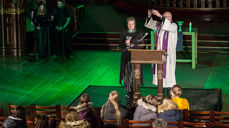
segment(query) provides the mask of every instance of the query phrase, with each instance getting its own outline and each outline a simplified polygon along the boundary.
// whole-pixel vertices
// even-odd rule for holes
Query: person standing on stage
[[[38,4],[38,6],[37,10],[36,10],[33,18],[35,19],[33,20],[35,25],[36,31],[36,40],[37,44],[34,45],[37,45],[38,44],[38,48],[39,58],[42,59],[46,58],[47,56],[48,34],[49,28],[48,30],[50,19],[50,18],[47,14],[47,9],[46,11],[45,3],[42,1],[41,0]]]
[[[52,22],[53,20],[54,33],[56,44],[56,48],[57,54],[58,56],[62,56],[70,59],[72,54],[72,48],[70,38],[71,38],[69,33],[68,30],[70,28],[68,28],[71,18],[71,13],[67,7],[65,7],[65,5],[64,0],[57,0],[57,4],[58,8],[54,10],[54,12],[51,17]]]
[[[120,40],[120,44],[119,45],[122,50],[121,60],[120,75],[120,84],[122,84],[122,80],[123,81],[127,91],[128,91],[127,97],[129,101],[127,101],[127,104],[131,104],[133,99],[134,89],[134,65],[130,63],[130,51],[129,53],[128,49],[136,49],[142,48],[144,47],[138,45],[143,43],[143,40],[140,39],[143,37],[141,32],[135,28],[136,24],[135,18],[131,17],[127,19],[127,23],[128,29],[123,31],[121,34]],[[143,84],[143,80],[142,69],[141,72],[141,79],[140,77],[141,84]]]
[[[175,74],[176,62],[176,55],[177,35],[177,24],[172,21],[172,13],[170,12],[166,12],[162,15],[156,10],[151,9],[153,10],[148,10],[148,16],[145,23],[145,27],[149,28],[153,30],[157,30],[155,44],[155,50],[165,50],[167,53],[166,61],[163,66],[163,87],[169,88],[176,84]],[[158,65],[154,64],[153,69],[153,83],[154,85],[158,85],[157,80],[157,66]],[[153,21],[152,14],[160,18],[162,22],[158,22],[154,20]]]

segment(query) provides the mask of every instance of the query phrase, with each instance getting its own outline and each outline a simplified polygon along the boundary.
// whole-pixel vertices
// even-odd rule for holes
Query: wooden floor
[[[7,109],[7,103],[13,104],[22,105],[34,104],[48,106],[59,104],[67,107],[82,91],[90,85],[109,86],[120,86],[119,83],[120,58],[121,54],[119,51],[110,51],[82,50],[73,52],[74,58],[73,60],[62,60],[40,61],[31,62],[27,57],[18,58],[12,57],[0,57],[0,108]],[[229,54],[213,53],[198,53],[198,62],[197,69],[191,69],[191,63],[177,63],[176,74],[177,83],[181,85],[184,88],[219,88],[223,89],[223,102],[224,106],[223,111],[229,111],[229,102],[228,98],[229,92]],[[151,65],[143,65],[144,83],[146,87],[152,86],[152,80]]]

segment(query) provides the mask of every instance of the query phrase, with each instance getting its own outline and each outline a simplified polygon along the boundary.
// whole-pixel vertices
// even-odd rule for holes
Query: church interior
[[[59,38],[52,30],[48,28],[47,47],[48,58],[44,59],[39,59],[37,51],[37,47],[36,32],[31,15],[32,10],[37,8],[37,3],[42,1],[46,4],[47,12],[51,15],[53,10],[57,7],[57,0],[1,0],[0,7],[1,14],[0,21],[0,94],[0,122],[7,118],[14,108],[10,105],[21,106],[29,106],[34,119],[36,114],[36,106],[46,106],[58,108],[58,120],[61,120],[61,113],[72,106],[77,106],[82,95],[87,93],[93,103],[93,109],[97,115],[97,122],[95,127],[103,127],[104,122],[99,117],[101,108],[106,101],[111,91],[117,91],[122,104],[126,104],[127,99],[125,85],[119,81],[120,75],[120,68],[122,50],[119,45],[121,32],[128,27],[126,20],[129,17],[134,17],[136,22],[136,27],[144,34],[148,33],[143,40],[146,45],[143,50],[150,50],[154,51],[155,32],[149,29],[144,26],[147,16],[147,11],[152,9],[157,10],[161,13],[168,11],[172,13],[173,22],[177,24],[179,33],[182,35],[178,36],[180,42],[179,47],[176,52],[176,83],[181,86],[183,91],[181,97],[186,98],[189,102],[190,110],[190,114],[188,118],[191,118],[191,112],[208,112],[204,114],[210,118],[202,119],[205,127],[214,127],[214,121],[212,122],[212,113],[223,112],[228,118],[229,112],[229,73],[229,1],[225,0],[81,0],[64,0],[65,6],[70,10],[71,16],[71,20],[68,26],[69,30],[67,34],[70,38],[72,49],[72,54],[70,59],[56,57],[55,40]],[[144,85],[139,85],[140,95],[144,97],[150,94],[157,97],[159,90],[159,86],[153,84],[152,63],[141,63]],[[161,88],[164,98],[170,95],[170,88]],[[125,120],[122,128],[129,128],[128,120]],[[183,119],[182,123],[190,121]]]

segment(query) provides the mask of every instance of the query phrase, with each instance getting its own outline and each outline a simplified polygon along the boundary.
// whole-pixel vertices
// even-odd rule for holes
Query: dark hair
[[[90,102],[90,96],[88,94],[84,94],[80,97],[79,106],[81,104]]]
[[[23,119],[25,121],[26,120],[25,115],[26,117],[25,108],[21,106],[17,106],[15,110],[12,114],[12,117],[17,118]]]
[[[61,2],[65,3],[65,0],[57,0],[57,2]]]
[[[171,90],[174,95],[176,96],[180,96],[182,94],[182,90],[180,86],[181,85],[174,85]],[[178,88],[178,90],[173,90],[176,88]]]
[[[41,15],[40,12],[40,6],[43,5],[44,7],[44,14],[46,14],[46,6],[44,2],[42,1],[41,0],[38,4],[37,9],[37,15]]]
[[[45,115],[39,115],[36,117],[35,128],[47,128],[49,126],[48,121],[49,118]]]
[[[38,4],[38,7],[42,5],[44,5],[46,4],[42,1],[41,0]]]

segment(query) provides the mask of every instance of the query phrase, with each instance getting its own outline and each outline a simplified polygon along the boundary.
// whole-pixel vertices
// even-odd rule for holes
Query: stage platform
[[[99,102],[99,104],[103,104],[107,97],[110,91],[109,86],[111,86],[111,90],[115,89],[114,86],[123,91],[122,94],[125,94],[125,89],[120,87],[119,80],[121,51],[95,50],[75,50],[73,53],[74,59],[70,60],[63,60],[59,59],[39,61],[31,61],[26,57],[16,57],[6,56],[4,57],[0,56],[0,108],[4,109],[4,114],[7,114],[7,107],[8,103],[12,104],[23,105],[35,104],[45,106],[52,106],[58,104],[64,106],[68,106],[90,85],[95,85],[104,86],[109,89],[106,94],[104,92],[104,100]],[[196,69],[192,69],[190,63],[177,63],[176,70],[176,78],[177,84],[181,85],[182,88],[203,89],[222,89],[222,99],[223,107],[222,111],[229,111],[229,77],[228,73],[229,69],[229,55],[221,53],[212,53],[198,53],[198,60]],[[145,64],[143,67],[143,78],[144,84],[141,88],[151,88],[156,86],[152,84],[152,69],[151,64]],[[202,97],[198,96],[198,93],[192,93],[201,99]],[[207,96],[212,93],[206,93]]]
[[[220,89],[211,89],[183,88],[183,94],[180,96],[188,99],[190,106],[190,110],[197,111],[205,111],[210,110],[221,111],[222,109],[222,90]],[[97,86],[90,85],[68,106],[75,106],[78,104],[81,95],[86,93],[89,94],[93,103],[93,107],[96,107],[101,108],[104,103],[106,102],[110,92],[112,91],[116,91],[119,93],[121,102],[122,104],[126,105],[126,99],[127,101],[125,87],[123,86]],[[154,95],[155,97],[157,94],[157,88],[155,87],[142,87],[140,88],[141,96],[146,96],[150,94]],[[165,97],[169,97],[169,89],[164,88],[164,95]]]

